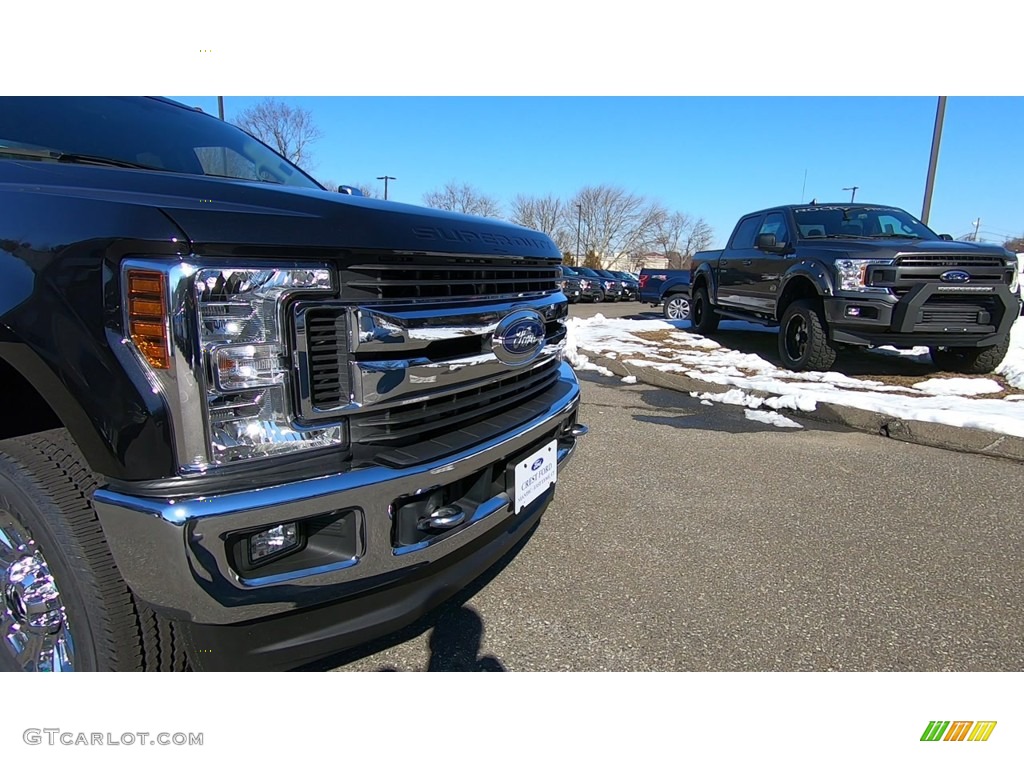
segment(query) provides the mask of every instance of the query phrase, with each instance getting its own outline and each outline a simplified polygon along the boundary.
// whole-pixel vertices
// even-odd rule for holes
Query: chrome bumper
[[[348,597],[414,577],[420,570],[514,519],[510,497],[504,492],[478,505],[466,524],[423,547],[401,549],[392,547],[391,505],[394,500],[442,484],[450,484],[500,462],[506,462],[545,440],[558,439],[558,463],[561,468],[574,451],[576,436],[586,429],[572,429],[579,404],[579,386],[568,363],[560,363],[560,381],[572,383],[566,394],[520,428],[470,449],[431,463],[399,470],[377,466],[245,492],[176,500],[137,497],[107,490],[96,491],[93,501],[120,572],[136,595],[170,618],[208,624],[228,624],[253,620]],[[360,511],[361,548],[357,556],[319,567],[260,579],[243,580],[230,564],[226,543],[229,532],[272,527],[280,522],[354,507]]]

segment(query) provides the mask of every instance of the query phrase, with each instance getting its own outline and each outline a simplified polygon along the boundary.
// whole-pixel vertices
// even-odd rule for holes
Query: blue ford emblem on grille
[[[951,283],[966,283],[970,281],[970,276],[967,272],[960,270],[951,270],[945,272],[940,275],[940,280]]]
[[[545,325],[541,316],[533,310],[518,310],[507,315],[498,324],[492,337],[492,350],[497,358],[508,365],[522,365],[534,359],[540,354],[545,342]]]
[[[541,467],[545,460],[541,457],[535,460],[531,466],[531,471],[535,471]]]

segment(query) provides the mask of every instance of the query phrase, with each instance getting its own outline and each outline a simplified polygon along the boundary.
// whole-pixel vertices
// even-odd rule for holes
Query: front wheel
[[[0,669],[26,671],[185,669],[188,663],[175,626],[136,601],[128,586],[121,579],[90,500],[97,482],[68,434],[62,429],[0,442]]]
[[[665,298],[663,305],[663,316],[669,321],[686,320],[690,318],[690,302],[688,297],[683,294],[675,294]]]
[[[807,299],[800,299],[790,304],[786,309],[781,320],[778,341],[780,356],[785,367],[794,371],[810,370],[815,371],[828,371],[834,363],[837,355],[836,349],[829,340],[823,318],[817,302]]]
[[[999,344],[992,346],[975,348],[969,347],[930,347],[929,350],[932,361],[941,371],[956,372],[970,374],[983,374],[990,373],[998,367],[1007,353],[1009,346],[1009,337],[1007,336]]]

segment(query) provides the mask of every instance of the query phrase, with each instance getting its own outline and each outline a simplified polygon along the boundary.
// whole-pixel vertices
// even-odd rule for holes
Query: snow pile
[[[607,319],[599,315],[589,319],[571,318],[568,324],[567,355],[574,366],[582,370],[597,369],[580,350],[605,355],[612,351],[627,365],[686,375],[692,379],[727,386],[729,391],[720,395],[696,391],[690,393],[703,404],[718,402],[735,404],[771,416],[767,409],[813,412],[820,402],[851,407],[895,418],[974,428],[1024,437],[1024,400],[1017,394],[998,399],[972,397],[1002,391],[998,383],[986,378],[936,378],[908,387],[849,377],[837,372],[794,372],[779,368],[759,356],[728,349],[710,339],[682,330],[679,325],[658,320]],[[1024,389],[1024,317],[1012,329],[1010,350],[996,372],[1002,374],[1013,388]],[[908,350],[882,349],[872,351],[927,360],[927,348]],[[635,332],[668,331],[664,343],[639,338]],[[767,398],[752,394],[751,390],[771,395]],[[751,330],[765,330],[752,325]]]
[[[625,384],[636,384],[637,380],[636,376],[632,375],[627,375],[629,376],[622,377],[621,381]]]

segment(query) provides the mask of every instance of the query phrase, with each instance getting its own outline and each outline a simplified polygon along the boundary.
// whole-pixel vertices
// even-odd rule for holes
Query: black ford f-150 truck
[[[292,669],[406,625],[501,561],[535,526],[553,495],[558,473],[586,428],[578,424],[579,386],[563,355],[567,302],[560,288],[560,252],[545,235],[498,222],[331,192],[248,134],[216,118],[164,99],[5,99],[0,99],[0,382],[7,411],[0,425],[0,668],[24,670]]]
[[[986,373],[996,368],[1007,352],[1011,327],[1021,309],[1015,257],[1001,246],[959,242],[937,234],[903,210],[888,206],[856,204],[785,205],[742,216],[724,250],[698,252],[691,265],[690,313],[693,327],[701,333],[714,332],[722,316],[779,326],[779,354],[785,367],[795,370],[829,370],[840,347],[892,346],[902,348],[926,345],[939,369],[968,373]]]

